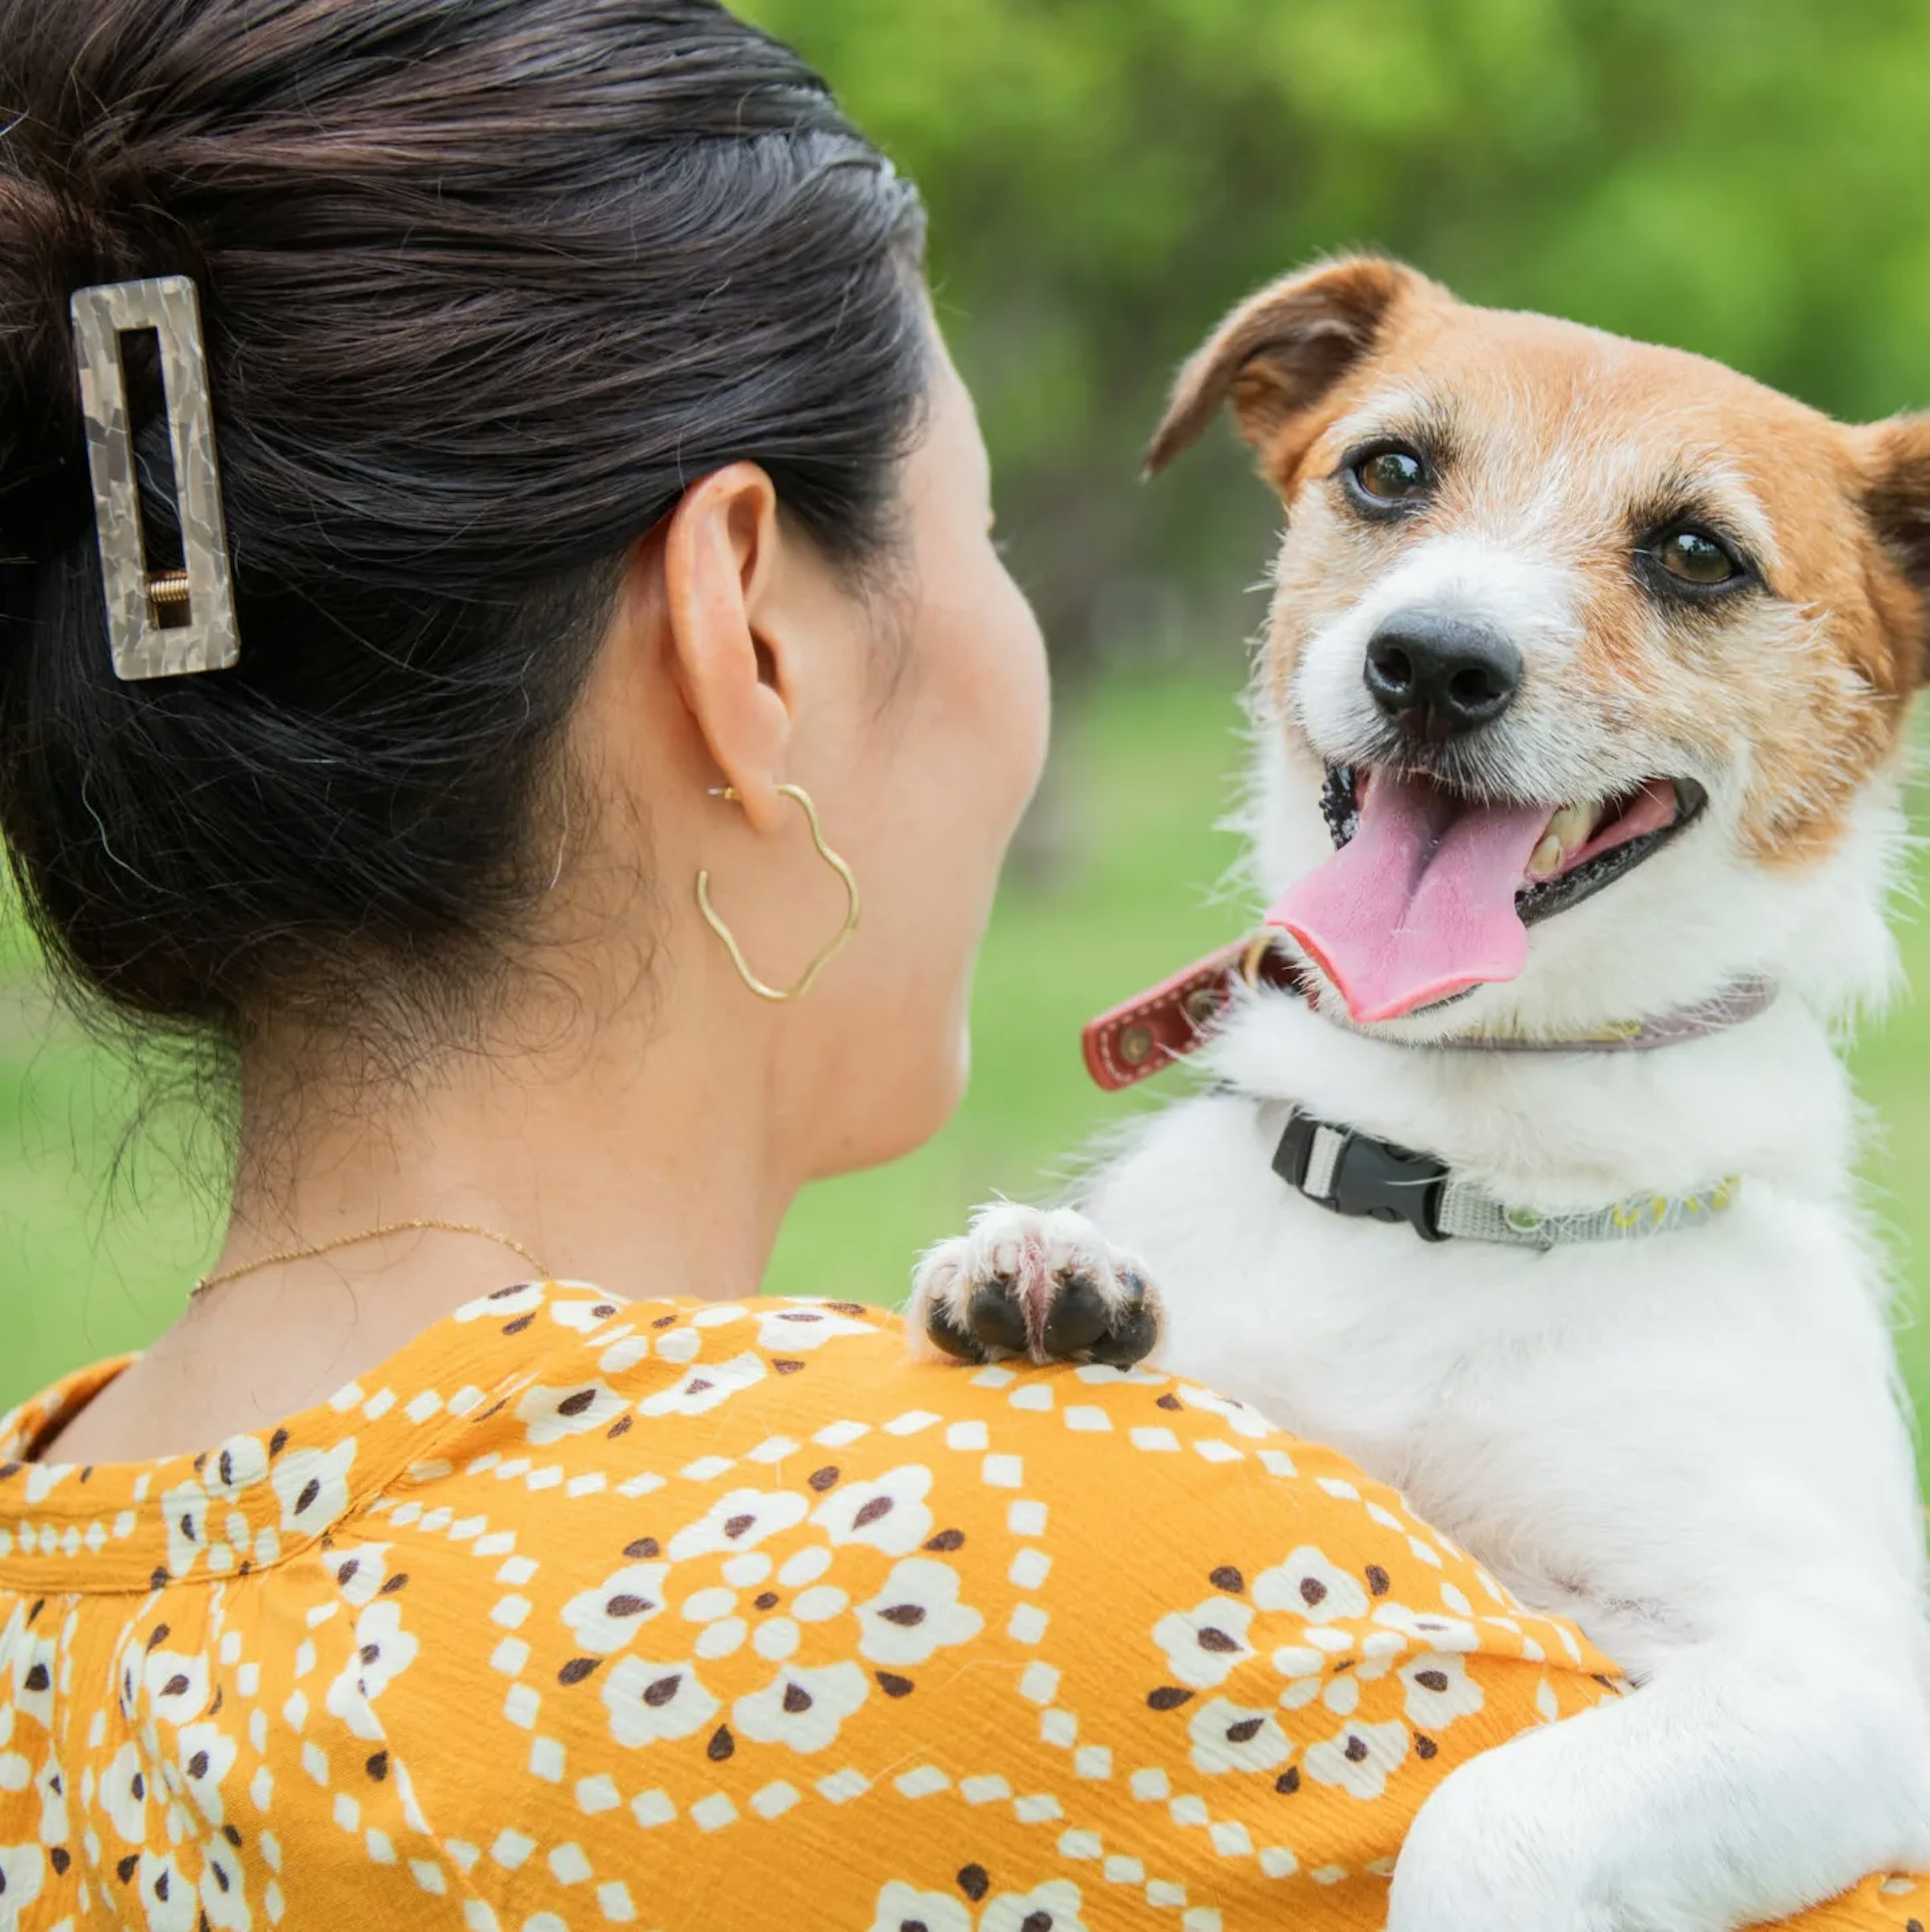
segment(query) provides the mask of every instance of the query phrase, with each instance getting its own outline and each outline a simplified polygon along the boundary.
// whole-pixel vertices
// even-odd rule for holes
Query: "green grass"
[[[1235,854],[1231,840],[1215,830],[1239,757],[1231,684],[1149,674],[1116,679],[1095,693],[1061,746],[1065,856],[1049,886],[1014,880],[1002,897],[978,976],[972,1088],[960,1115],[931,1144],[894,1166],[814,1187],[799,1202],[775,1256],[767,1285],[777,1292],[834,1292],[889,1303],[903,1295],[912,1256],[993,1192],[1023,1195],[1049,1179],[1095,1132],[1159,1094],[1107,1098],[1089,1085],[1077,1047],[1084,1018],[1237,932],[1236,908],[1215,902],[1214,888]],[[184,1186],[165,1136],[136,1151],[131,1168],[114,1172],[130,1089],[111,1061],[67,1030],[49,1030],[30,980],[16,976],[19,991],[0,1012],[0,1407],[82,1360],[139,1344],[169,1316],[211,1244],[212,1212]],[[1878,1123],[1867,1171],[1914,1312],[1930,1278],[1930,1006],[1911,1000],[1866,1035],[1855,1056],[1858,1079]],[[1930,1331],[1905,1323],[1899,1340],[1920,1412],[1930,1414]],[[1904,934],[1913,980],[1930,998],[1930,928],[1917,922]]]

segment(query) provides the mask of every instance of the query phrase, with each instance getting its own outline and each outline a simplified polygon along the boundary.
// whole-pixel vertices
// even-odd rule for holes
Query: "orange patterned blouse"
[[[235,1932],[399,1927],[504,1932],[781,1928],[781,1932],[1314,1932],[1382,1925],[1393,1858],[1419,1803],[1454,1766],[1515,1732],[1618,1694],[1610,1665],[1564,1624],[1525,1612],[1473,1563],[1344,1461],[1169,1373],[911,1366],[892,1318],[844,1303],[622,1303],[570,1282],[511,1288],[463,1307],[324,1407],[193,1457],[88,1468],[32,1461],[35,1448],[115,1374],[112,1364],[79,1374],[0,1423],[0,1924],[1,1928]],[[1922,1929],[1930,1884],[1877,1878],[1806,1926]]]

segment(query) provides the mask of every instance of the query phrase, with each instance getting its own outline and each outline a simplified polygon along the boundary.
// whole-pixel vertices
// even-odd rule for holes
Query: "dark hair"
[[[927,376],[918,201],[793,53],[706,0],[0,0],[0,826],[31,916],[58,964],[125,1014],[220,1038],[292,1002],[331,1023],[451,1013],[491,976],[554,860],[545,838],[563,734],[612,610],[624,555],[697,478],[741,458],[768,468],[788,515],[838,562],[860,568],[890,547],[899,460],[915,436]],[[67,308],[76,286],[175,272],[192,275],[201,296],[241,640],[240,664],[220,674],[122,684],[112,670]],[[166,423],[151,419],[136,442],[149,532],[172,527]]]

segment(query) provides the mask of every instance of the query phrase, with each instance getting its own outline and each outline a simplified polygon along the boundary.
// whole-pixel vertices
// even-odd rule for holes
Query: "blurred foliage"
[[[1317,254],[1368,246],[1401,254],[1473,301],[1543,310],[1713,356],[1843,416],[1879,416],[1930,399],[1930,4],[1915,0],[732,0],[739,11],[795,44],[827,74],[856,117],[922,185],[933,214],[934,274],[946,326],[983,410],[1000,479],[1002,520],[1065,670],[1104,652],[1238,632],[1234,592],[1256,575],[1272,514],[1229,443],[1137,498],[1134,476],[1171,368],[1246,290]]]
[[[1002,525],[1066,670],[1235,640],[1257,614],[1239,594],[1258,574],[1276,512],[1225,436],[1144,494],[1134,478],[1171,370],[1241,294],[1311,256],[1356,246],[1397,252],[1476,301],[1542,309],[1712,355],[1847,417],[1930,402],[1930,0],[730,0],[802,50],[928,196],[940,313],[981,404],[999,476]],[[910,1255],[996,1188],[1030,1192],[1085,1136],[1137,1104],[1101,1100],[1078,1069],[1075,1031],[1082,1017],[1239,927],[1208,890],[1230,854],[1209,827],[1236,758],[1230,662],[1191,677],[1109,678],[1069,722],[1062,782],[1090,827],[1050,896],[1014,878],[1002,898],[979,982],[974,1090],[958,1121],[910,1162],[812,1190],[787,1227],[771,1277],[778,1288],[897,1298]],[[117,1064],[52,1018],[0,921],[0,1404],[84,1357],[137,1343],[165,1320],[211,1247],[220,1214],[167,1133],[142,1144],[142,1171],[115,1166],[133,1093]],[[1857,1071],[1881,1126],[1867,1168],[1917,1304],[1929,1278],[1930,1010],[1914,1007],[1865,1041]],[[1905,1361],[1920,1406],[1930,1414],[1930,1325],[1905,1335]],[[1906,940],[1917,983],[1930,983],[1930,928]]]

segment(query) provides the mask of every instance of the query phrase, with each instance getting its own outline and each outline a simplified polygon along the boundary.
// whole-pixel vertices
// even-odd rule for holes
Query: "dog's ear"
[[[1148,449],[1145,473],[1155,475],[1194,441],[1221,404],[1230,400],[1239,432],[1277,482],[1283,479],[1310,436],[1311,414],[1320,400],[1381,339],[1389,316],[1403,296],[1426,285],[1418,273],[1388,258],[1355,256],[1323,262],[1267,286],[1235,309],[1180,370],[1167,411]]]
[[[1860,433],[1864,445],[1864,507],[1884,548],[1916,591],[1916,602],[1907,621],[1916,656],[1910,668],[1912,682],[1930,682],[1930,413],[1898,417],[1871,425]]]

